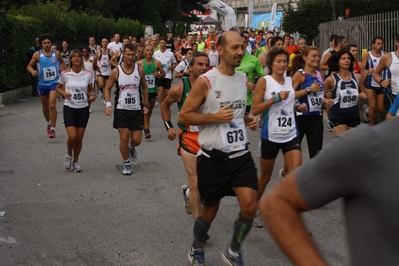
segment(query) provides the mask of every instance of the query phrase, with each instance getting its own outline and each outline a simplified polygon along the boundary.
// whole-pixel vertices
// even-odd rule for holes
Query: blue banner
[[[266,12],[268,13],[259,13],[255,14],[255,12],[252,17],[252,28],[256,29],[263,28],[268,28],[269,30],[273,30],[270,28],[271,20],[271,12]],[[280,27],[280,23],[282,19],[283,15],[283,12],[279,11],[280,12],[276,12],[275,25],[276,29]]]

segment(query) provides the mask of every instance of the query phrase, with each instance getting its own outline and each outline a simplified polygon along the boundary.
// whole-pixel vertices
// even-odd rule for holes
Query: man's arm
[[[27,64],[27,69],[32,76],[37,77],[38,77],[38,73],[34,68],[34,67],[37,63],[39,59],[39,52],[35,52],[32,57],[28,65]]]
[[[390,64],[390,57],[391,57],[390,53],[385,53],[380,60],[378,65],[376,69],[373,71],[372,76],[375,81],[379,83],[382,87],[386,88],[389,87],[390,83],[390,79],[385,79],[384,81],[381,77],[381,74],[384,69]]]
[[[360,64],[361,70],[361,75],[363,76],[367,76],[368,72],[366,69],[369,58],[369,54],[368,52],[362,55],[362,59]]]
[[[260,200],[259,207],[261,213],[264,221],[267,226],[270,233],[280,247],[289,258],[294,265],[319,266],[328,265],[317,250],[315,245],[311,240],[300,214],[311,209],[305,202],[300,193],[297,187],[295,179],[295,172],[291,172],[283,180],[275,186]]]
[[[170,119],[171,121],[171,114],[170,107],[173,103],[178,102],[179,102],[182,96],[183,90],[183,82],[180,82],[172,86],[164,100],[161,104],[161,110],[162,118],[165,124],[165,125],[170,122],[167,127],[168,138],[173,141],[176,137],[176,132],[173,126],[169,126],[171,125]]]
[[[60,52],[58,51],[56,51],[56,56],[60,64],[60,70],[62,71],[66,69],[66,65],[65,62],[62,57]]]
[[[113,53],[111,58],[110,63],[113,67],[117,67],[118,65],[118,60],[117,60],[120,55],[120,50],[117,51]]]
[[[116,68],[113,70],[112,70],[108,80],[105,86],[104,91],[104,99],[106,103],[106,111],[105,111],[107,116],[111,116],[112,114],[112,105],[110,101],[110,96],[112,87],[118,77],[118,69]]]
[[[217,113],[213,114],[200,114],[196,112],[199,107],[204,103],[207,97],[208,93],[208,86],[204,78],[199,77],[194,84],[179,113],[178,119],[179,123],[190,125],[201,125],[215,123],[227,123],[231,122],[234,113],[230,105],[223,106]]]
[[[320,69],[323,70],[329,70],[328,63],[328,61],[332,54],[330,52],[326,54],[323,59],[320,65]]]
[[[155,73],[155,77],[160,78],[165,78],[166,73],[165,72],[163,68],[162,63],[158,60],[156,60],[155,63],[158,73],[159,74]]]
[[[147,114],[149,109],[148,91],[148,87],[146,79],[144,70],[143,68],[139,68],[139,72],[141,77],[142,95],[143,103],[142,101],[143,107],[143,114]]]

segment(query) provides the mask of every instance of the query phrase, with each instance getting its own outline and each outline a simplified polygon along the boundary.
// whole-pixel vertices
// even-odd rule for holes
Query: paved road
[[[83,171],[79,173],[67,172],[63,167],[67,136],[62,124],[62,104],[58,103],[57,139],[48,139],[45,129],[46,125],[41,112],[40,99],[28,97],[26,102],[15,102],[0,109],[0,211],[7,211],[0,219],[0,265],[144,265],[188,265],[187,252],[192,241],[193,219],[183,208],[180,188],[187,180],[181,160],[176,154],[177,143],[168,140],[161,120],[159,106],[153,111],[152,140],[144,140],[138,149],[139,159],[134,165],[134,175],[125,177],[121,174],[122,162],[118,147],[119,141],[117,131],[112,128],[112,118],[105,116],[102,101],[95,102],[85,136],[80,162]],[[341,202],[336,202],[316,211],[304,214],[310,231],[331,265],[349,265],[343,224]],[[233,222],[238,212],[238,205],[235,198],[230,197],[223,200],[218,215],[209,232],[211,237],[206,246],[207,265],[222,265],[220,253],[231,239]],[[253,228],[243,247],[246,265],[291,265],[275,245],[266,230]],[[260,131],[249,132],[252,155],[257,156],[257,147]],[[277,173],[282,164],[280,154],[269,189],[277,182]],[[325,132],[325,143],[331,141],[332,133]],[[307,147],[304,143],[304,160],[308,159]],[[173,110],[173,121],[176,121],[176,109]]]

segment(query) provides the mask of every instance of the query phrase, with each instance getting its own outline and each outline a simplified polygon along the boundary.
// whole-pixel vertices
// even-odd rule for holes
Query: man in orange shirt
[[[205,41],[205,48],[209,49],[210,47],[210,41],[212,40],[216,42],[217,44],[218,39],[215,34],[215,29],[211,28],[208,31],[208,37]]]
[[[284,34],[284,44],[283,46],[284,48],[290,55],[296,51],[296,49],[295,45],[290,45],[290,39],[291,37],[289,33],[285,33],[287,34]]]

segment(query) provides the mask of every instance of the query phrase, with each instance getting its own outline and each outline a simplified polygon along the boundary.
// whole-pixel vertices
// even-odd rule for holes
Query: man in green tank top
[[[148,88],[149,100],[149,109],[146,115],[144,115],[144,130],[145,138],[147,139],[151,138],[150,127],[150,118],[154,107],[156,102],[156,98],[158,94],[158,90],[157,79],[165,77],[165,72],[160,61],[155,59],[152,57],[154,53],[154,49],[152,45],[146,45],[144,51],[144,59],[136,63],[144,69],[147,84]]]

